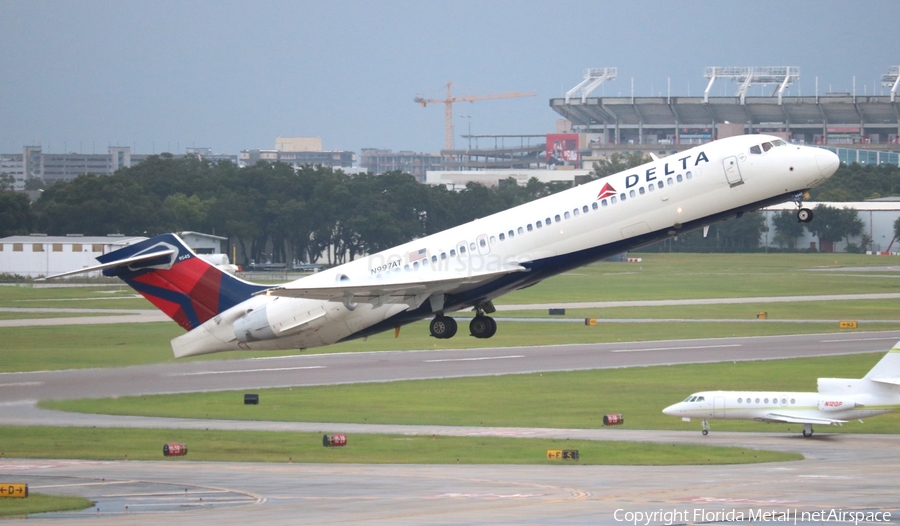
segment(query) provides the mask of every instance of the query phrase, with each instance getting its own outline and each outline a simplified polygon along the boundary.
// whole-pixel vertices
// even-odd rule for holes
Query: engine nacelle
[[[851,399],[839,397],[825,397],[818,400],[818,409],[825,412],[842,411],[853,409],[857,404]]]
[[[234,322],[233,327],[235,337],[239,342],[244,343],[274,339],[276,335],[269,322],[267,311],[268,304],[266,304],[248,313]]]

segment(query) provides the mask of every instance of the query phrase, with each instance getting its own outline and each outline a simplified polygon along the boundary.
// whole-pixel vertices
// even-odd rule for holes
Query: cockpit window
[[[767,142],[762,144],[762,147],[765,152],[769,151],[772,147],[773,147],[771,143]]]
[[[750,148],[750,153],[753,154],[762,154],[761,149],[759,145],[755,145]]]
[[[705,401],[705,397],[703,396],[699,396],[696,401],[698,402],[702,402]]]
[[[772,144],[777,147],[786,145],[786,142],[782,140],[776,140],[771,142],[773,143]]]
[[[689,396],[683,401],[686,402],[690,402],[695,397],[692,395],[690,396]]]

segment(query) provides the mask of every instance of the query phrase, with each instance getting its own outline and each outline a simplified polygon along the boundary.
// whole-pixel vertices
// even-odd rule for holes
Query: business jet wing
[[[773,423],[815,424],[826,425],[841,425],[848,421],[832,419],[790,415],[772,412],[774,413],[769,413],[762,417],[755,418],[754,420]]]
[[[302,280],[289,284],[268,289],[259,293],[275,296],[333,301],[370,303],[375,307],[387,304],[406,304],[411,309],[416,308],[431,296],[462,292],[512,273],[527,271],[525,267],[517,265],[494,271],[458,273],[436,271],[408,272],[394,274],[382,279],[375,278],[361,282],[342,281],[326,285],[304,284]]]

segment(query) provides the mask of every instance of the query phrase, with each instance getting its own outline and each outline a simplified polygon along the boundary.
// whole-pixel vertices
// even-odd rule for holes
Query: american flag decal
[[[410,263],[426,258],[427,254],[427,250],[424,248],[417,251],[410,252],[408,255],[408,259]]]

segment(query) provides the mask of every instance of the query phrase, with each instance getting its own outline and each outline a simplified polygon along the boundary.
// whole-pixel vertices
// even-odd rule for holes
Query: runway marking
[[[887,340],[896,341],[896,337],[874,337],[870,338],[858,338],[852,339],[830,340],[821,340],[820,343],[841,343],[859,341],[878,341]]]
[[[326,366],[299,366],[297,367],[271,368],[237,370],[217,371],[210,371],[186,373],[174,373],[169,376],[194,376],[205,375],[228,374],[250,373],[255,372],[267,372],[282,371],[326,368]]]
[[[36,386],[45,384],[41,381],[33,381],[29,382],[24,382],[6,383],[0,384],[0,387],[27,386]]]
[[[473,361],[492,360],[509,359],[524,358],[524,355],[512,355],[508,356],[488,357],[465,358],[451,359],[443,359],[425,360],[424,363],[452,362],[463,361]]]
[[[640,349],[617,349],[609,351],[613,353],[632,352],[663,351],[670,350],[684,350],[707,349],[720,348],[737,347],[741,347],[741,344],[726,344],[724,345],[696,346],[684,347],[664,347]]]
[[[548,494],[503,494],[481,493],[446,493],[444,494],[437,495],[433,498],[466,498],[473,499],[511,499],[536,498],[548,496]]]
[[[118,480],[116,481],[104,481],[80,483],[45,485],[36,485],[30,486],[34,489],[59,488],[64,487],[100,486],[119,484],[129,484],[141,482],[137,480]]]

